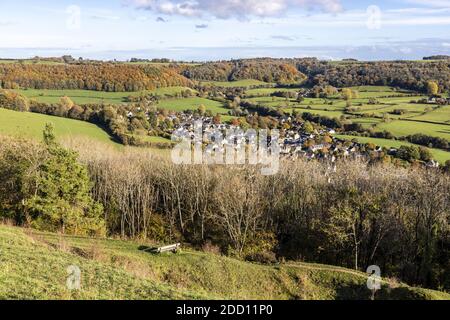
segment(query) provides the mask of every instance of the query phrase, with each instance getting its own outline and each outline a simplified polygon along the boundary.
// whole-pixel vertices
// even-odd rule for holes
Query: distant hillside
[[[92,64],[75,64],[71,65],[63,64],[35,64],[13,63],[4,63],[0,65],[0,86],[6,89],[28,88],[33,89],[81,89],[112,92],[129,92],[145,90],[151,90],[162,87],[179,86],[187,87],[192,86],[192,82],[181,75],[182,67],[174,66],[167,66],[119,64],[102,63]]]
[[[202,65],[190,67],[184,73],[185,76],[193,80],[212,81],[236,81],[248,79],[253,79],[269,83],[288,84],[294,84],[298,85],[304,82],[307,78],[304,74],[299,71],[291,61],[286,61],[279,59],[259,59],[239,60],[228,62],[207,63]]]
[[[240,261],[209,253],[185,250],[178,254],[153,255],[142,250],[142,245],[152,245],[144,243],[71,237],[0,225],[0,299],[359,299],[369,299],[371,294],[366,286],[367,276],[363,273],[331,266],[296,263],[289,263],[274,265],[258,265]],[[377,293],[376,299],[412,299],[416,300],[443,299],[450,299],[450,295],[440,292],[410,287],[393,282],[383,281],[383,290]],[[77,266],[81,272],[81,291],[69,291],[66,286],[68,275],[67,270],[68,266]]]
[[[424,57],[423,60],[450,60],[450,55],[436,55],[434,56]]]
[[[395,61],[362,62],[350,60],[339,62],[322,61],[315,58],[289,59],[280,59],[263,58],[259,59],[247,59],[231,61],[214,62],[188,67],[184,73],[190,79],[206,81],[229,81],[247,79],[253,79],[281,84],[305,84],[312,86],[329,84],[338,88],[347,87],[373,85],[397,87],[426,92],[427,82],[431,80],[439,82],[440,86],[443,91],[450,89],[450,67],[447,61],[439,59],[435,61]]]
[[[0,87],[7,89],[27,88],[32,89],[81,89],[111,92],[130,92],[175,86],[193,87],[195,81],[235,81],[251,79],[283,85],[300,85],[319,86],[329,84],[338,88],[370,85],[391,86],[426,92],[427,82],[431,80],[438,82],[442,91],[450,90],[450,66],[443,56],[434,56],[422,61],[390,61],[362,62],[349,60],[337,62],[323,61],[314,58],[284,59],[262,58],[212,62],[200,64],[174,64],[138,63],[78,62],[66,64],[49,61],[42,63],[18,62],[11,60],[0,62]]]

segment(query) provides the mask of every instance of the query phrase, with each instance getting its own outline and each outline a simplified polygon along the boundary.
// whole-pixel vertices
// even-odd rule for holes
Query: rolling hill
[[[4,225],[0,225],[0,299],[163,299],[353,299],[370,299],[371,293],[366,287],[367,275],[363,273],[338,267],[300,263],[286,263],[271,265],[253,264],[221,256],[216,254],[186,249],[177,254],[153,255],[142,249],[155,244],[106,239],[81,238],[41,232]],[[438,299],[450,299],[450,294],[424,289],[411,287],[392,281],[383,281],[382,290],[377,293],[376,299],[415,299],[419,300]],[[78,267],[81,272],[81,290],[73,291],[67,289],[68,269],[71,265]]]
[[[47,123],[53,123],[56,135],[62,138],[69,136],[74,137],[78,136],[91,139],[112,145],[119,145],[112,140],[108,133],[101,128],[93,124],[86,122],[71,119],[26,112],[19,112],[0,108],[0,134],[39,139],[41,139],[43,129]]]

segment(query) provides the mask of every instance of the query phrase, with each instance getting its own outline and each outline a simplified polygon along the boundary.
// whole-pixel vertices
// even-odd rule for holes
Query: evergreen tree
[[[32,226],[41,229],[52,231],[60,230],[64,233],[83,235],[102,235],[106,232],[102,213],[104,208],[92,199],[90,192],[91,186],[86,168],[77,161],[77,152],[65,149],[56,142],[52,124],[47,124],[44,133],[44,140],[48,153],[48,159],[41,164],[32,182],[35,186],[34,194],[27,200],[25,205],[32,218]]]

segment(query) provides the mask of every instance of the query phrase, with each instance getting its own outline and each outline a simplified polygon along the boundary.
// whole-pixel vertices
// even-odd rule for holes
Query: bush
[[[271,232],[256,232],[247,243],[243,250],[241,255],[245,260],[250,261],[262,263],[273,263],[277,261],[276,256],[274,252],[276,248],[278,243],[275,234]]]
[[[6,108],[11,110],[24,112],[29,111],[30,107],[30,105],[29,100],[25,97],[15,92],[7,90],[0,90],[0,107]]]
[[[202,251],[207,253],[211,253],[216,255],[220,255],[221,254],[221,250],[219,246],[215,245],[210,241],[209,240],[205,242],[202,247]]]
[[[273,264],[277,262],[277,259],[275,253],[271,252],[256,252],[258,253],[253,253],[246,256],[245,259],[246,261],[264,264]]]

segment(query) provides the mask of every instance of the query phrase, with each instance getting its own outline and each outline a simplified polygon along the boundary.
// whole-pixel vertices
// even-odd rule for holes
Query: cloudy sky
[[[134,57],[146,58],[163,57],[187,60],[206,60],[253,57],[258,56],[289,57],[314,56],[325,59],[338,59],[350,57],[366,60],[387,59],[419,59],[426,55],[439,54],[450,54],[450,0],[218,0],[61,0],[57,1],[41,0],[0,0],[0,57],[27,57],[37,55],[54,55],[69,54],[86,57],[108,59],[116,58],[122,60]]]

